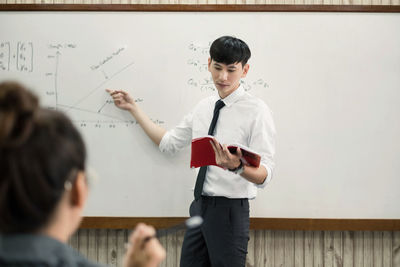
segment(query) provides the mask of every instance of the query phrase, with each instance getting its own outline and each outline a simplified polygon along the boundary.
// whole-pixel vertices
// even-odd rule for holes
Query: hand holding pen
[[[157,239],[163,236],[168,232],[170,234],[180,230],[197,228],[201,226],[203,222],[202,216],[193,216],[184,222],[166,229],[164,229],[169,231],[160,232],[156,232],[153,227],[140,223],[137,226],[130,236],[129,241],[126,245],[127,251],[124,260],[124,267],[155,267],[159,265],[166,256],[166,252]]]
[[[158,266],[164,259],[166,255],[165,249],[162,247],[157,238],[151,238],[156,236],[156,232],[153,227],[146,225],[142,223],[139,223],[131,234],[129,238],[129,242],[127,247],[127,251],[124,258],[124,267],[154,267]]]

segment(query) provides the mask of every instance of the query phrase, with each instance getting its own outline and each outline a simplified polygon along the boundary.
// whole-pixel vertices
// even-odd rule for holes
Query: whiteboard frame
[[[387,13],[400,13],[400,6],[376,5],[206,5],[194,5],[168,4],[158,5],[136,4],[24,4],[0,4],[0,11],[46,11],[50,12],[65,11],[89,11],[100,12],[110,11],[114,12],[118,11],[169,12],[281,12],[364,12]],[[354,231],[400,231],[400,219],[356,219],[292,218],[250,218],[250,229],[257,229],[286,230],[334,230],[341,231],[345,230]],[[187,217],[85,217],[82,222],[80,228],[85,229],[132,229],[137,223],[142,222],[150,224],[159,229],[171,227],[184,221]]]
[[[204,4],[202,5],[180,4],[98,4],[0,4],[0,11],[49,11],[53,12],[60,11],[99,11],[104,12],[109,11],[113,12],[120,11],[173,12],[364,12],[387,13],[400,13],[400,6],[380,5],[258,5],[260,4],[248,5],[243,4],[237,5],[224,5],[218,4],[214,5]]]

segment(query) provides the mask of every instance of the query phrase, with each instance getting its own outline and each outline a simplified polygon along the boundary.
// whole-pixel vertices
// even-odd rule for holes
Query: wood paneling
[[[365,267],[400,267],[400,231],[389,232],[385,231],[314,231],[250,230],[250,236],[248,257],[246,267],[271,267],[282,266],[289,267],[293,266],[298,267],[360,266]],[[81,229],[70,239],[69,244],[91,259],[112,266],[122,266],[124,246],[127,241],[128,230],[122,229],[115,229],[89,230]],[[179,266],[180,252],[185,231],[167,233],[159,240],[165,248],[168,254],[166,260],[162,263],[161,267]]]

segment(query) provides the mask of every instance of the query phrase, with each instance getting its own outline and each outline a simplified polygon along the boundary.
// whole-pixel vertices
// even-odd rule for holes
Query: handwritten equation
[[[193,87],[198,88],[202,91],[213,91],[217,90],[215,89],[213,81],[211,77],[210,78],[206,78],[200,79],[190,78],[187,83],[189,85]]]
[[[207,63],[203,63],[199,60],[195,59],[189,59],[187,62],[188,65],[193,67],[197,69],[200,72],[207,72],[208,70],[208,65]]]
[[[211,42],[208,43],[208,45],[202,45],[196,44],[192,42],[193,43],[190,43],[188,47],[190,51],[197,53],[203,54],[208,54],[211,46]]]
[[[18,42],[15,44],[8,41],[0,42],[0,71],[10,71],[29,72],[33,72],[33,65],[34,67],[33,60],[34,50],[32,42]]]
[[[216,91],[212,78],[206,78],[200,79],[190,78],[187,83],[190,86],[201,89],[199,90],[201,91]],[[268,88],[269,86],[267,82],[262,79],[259,79],[253,82],[250,82],[243,80],[240,81],[241,85],[244,89],[245,91],[249,91],[255,88]]]

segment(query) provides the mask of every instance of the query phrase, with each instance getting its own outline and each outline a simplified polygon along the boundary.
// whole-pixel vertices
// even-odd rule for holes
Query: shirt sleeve
[[[159,145],[160,152],[166,153],[171,155],[174,154],[185,147],[191,144],[192,136],[193,115],[193,111],[185,116],[181,122],[174,128],[166,132],[161,141]]]
[[[273,170],[275,165],[274,163],[275,147],[275,137],[276,133],[275,126],[273,119],[272,114],[268,107],[264,103],[260,111],[256,116],[251,128],[251,133],[249,143],[249,147],[260,153],[261,157],[261,165],[265,167],[268,173],[266,178],[262,184],[255,185],[260,188],[264,188],[268,182],[272,179]]]

